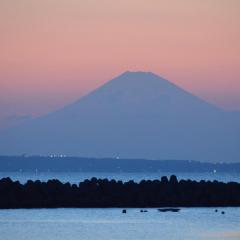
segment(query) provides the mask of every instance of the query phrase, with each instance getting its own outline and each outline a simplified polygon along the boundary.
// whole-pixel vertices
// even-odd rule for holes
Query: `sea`
[[[101,240],[200,240],[221,239],[225,240],[232,239],[240,239],[240,208],[183,208],[178,212],[160,212],[154,208],[148,208],[146,212],[141,212],[139,208],[126,209],[127,213],[123,214],[121,209],[116,208],[98,209],[75,209],[71,208],[45,209],[18,209],[0,210],[0,239],[5,240]],[[0,179],[4,177],[11,177],[12,180],[17,180],[24,184],[28,179],[46,181],[50,179],[58,179],[63,182],[79,183],[79,182],[93,177],[113,179],[125,181],[133,180],[139,182],[143,179],[159,179],[163,176],[169,176],[174,173],[115,173],[57,172],[0,172]],[[205,180],[216,180],[224,182],[234,181],[240,183],[240,174],[233,174],[212,172],[210,173],[175,173],[178,179]]]
[[[153,180],[158,179],[160,180],[163,175],[169,177],[173,174],[177,176],[178,180],[184,179],[187,180],[187,179],[199,181],[202,180],[208,180],[213,181],[215,180],[223,182],[228,182],[232,181],[236,182],[240,182],[240,173],[221,173],[215,172],[193,173],[186,172],[180,173],[158,172],[49,172],[40,172],[36,171],[32,172],[25,172],[20,171],[16,172],[0,172],[0,179],[5,177],[9,177],[13,180],[17,181],[17,180],[24,184],[28,180],[36,180],[47,181],[51,179],[57,179],[65,183],[66,182],[75,183],[77,184],[82,181],[86,179],[90,179],[93,177],[104,179],[105,178],[110,179],[121,180],[125,182],[130,180],[134,180],[135,182],[139,182],[144,179],[145,180]]]

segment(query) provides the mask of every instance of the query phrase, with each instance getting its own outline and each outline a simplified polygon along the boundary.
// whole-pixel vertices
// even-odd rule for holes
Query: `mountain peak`
[[[158,90],[166,88],[174,88],[178,87],[176,86],[167,80],[151,72],[135,71],[136,72],[131,71],[127,71],[123,73],[114,78],[101,87],[100,88],[110,87],[111,89],[115,88],[119,90],[126,90],[128,89],[137,90],[141,92],[141,89],[155,89],[155,91],[157,87]]]
[[[133,98],[137,99],[141,99],[143,101],[147,101],[153,98],[160,98],[167,95],[167,98],[175,97],[176,96],[190,94],[176,85],[156,74],[151,72],[135,71],[136,72],[130,71],[126,71],[106,83],[91,93],[90,95],[96,95],[100,97],[109,96],[114,96],[115,99],[118,95],[122,98],[126,97],[126,101]]]
[[[153,73],[148,71],[130,71],[128,70],[124,72],[119,76],[124,75],[130,75],[128,76],[133,75],[155,75],[155,76],[157,75]]]
[[[113,79],[121,79],[136,80],[140,80],[145,79],[143,80],[148,80],[155,79],[168,81],[163,78],[152,72],[140,71],[126,71],[124,72],[118,76]]]
[[[20,154],[24,152],[31,154],[61,154],[81,156],[112,157],[119,155],[124,158],[177,159],[188,159],[210,161],[235,161],[240,158],[239,147],[239,118],[227,114],[165,79],[151,72],[134,72],[126,71],[79,100],[57,111],[10,130],[0,137],[0,154]]]

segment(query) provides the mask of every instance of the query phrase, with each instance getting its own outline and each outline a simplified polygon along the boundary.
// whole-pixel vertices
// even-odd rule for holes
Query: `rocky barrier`
[[[125,182],[113,180],[92,178],[91,180],[86,180],[78,184],[63,183],[58,180],[50,180],[46,182],[28,180],[24,185],[17,181],[13,181],[9,178],[4,178],[0,180],[0,209],[21,208],[58,208],[63,207],[70,208],[95,208],[130,207],[134,208],[157,207],[209,207],[232,206],[240,206],[240,184],[235,182],[224,183],[216,181],[203,181],[198,182],[190,180],[178,180],[174,175],[169,178],[163,177],[159,180],[143,180],[138,183],[131,181]]]

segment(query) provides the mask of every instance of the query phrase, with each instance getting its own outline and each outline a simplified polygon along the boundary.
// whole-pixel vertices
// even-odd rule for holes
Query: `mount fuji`
[[[94,91],[62,109],[36,119],[31,120],[24,124],[5,131],[0,134],[0,155],[28,154],[33,155],[42,155],[61,154],[74,156],[97,157],[108,157],[158,159],[180,159],[215,162],[236,162],[240,160],[240,114],[227,112],[212,105],[153,73],[147,72],[125,72]]]

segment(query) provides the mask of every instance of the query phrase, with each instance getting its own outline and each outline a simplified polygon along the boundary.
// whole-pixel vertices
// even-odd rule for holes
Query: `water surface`
[[[141,181],[143,179],[148,179],[152,180],[155,179],[159,179],[163,176],[169,176],[174,174],[180,179],[188,179],[200,181],[201,180],[212,180],[210,181],[216,180],[224,182],[234,181],[236,182],[240,182],[240,173],[216,173],[212,172],[200,173],[167,173],[163,172],[149,173],[148,172],[144,173],[127,173],[121,172],[117,173],[101,172],[0,172],[0,179],[4,177],[10,177],[14,180],[18,180],[22,183],[25,183],[28,179],[34,180],[38,180],[46,181],[50,179],[58,179],[63,182],[78,183],[86,179],[91,179],[92,177],[113,179],[120,180],[124,181],[133,180],[137,182]]]
[[[1,239],[8,240],[74,240],[78,239],[85,240],[94,240],[98,239],[109,240],[183,240],[240,239],[240,208],[222,208],[216,213],[214,208],[184,208],[178,213],[173,213],[169,212],[165,213],[159,212],[155,209],[148,209],[148,213],[140,213],[139,209],[127,209],[127,214],[122,214],[121,209],[40,209],[0,210],[0,227]],[[223,216],[220,211],[226,211]]]

